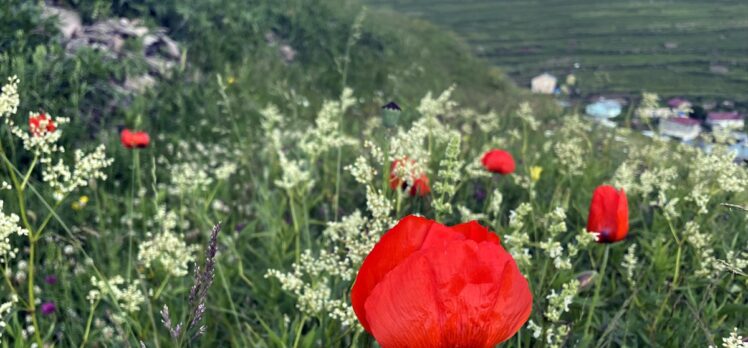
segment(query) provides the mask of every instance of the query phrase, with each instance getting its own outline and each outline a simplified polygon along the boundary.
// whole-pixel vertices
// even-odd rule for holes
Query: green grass
[[[1,303],[8,301],[14,288],[22,300],[4,314],[3,346],[26,347],[38,339],[29,333],[31,305],[27,305],[29,280],[41,290],[33,297],[58,304],[54,315],[37,314],[39,340],[64,347],[176,346],[161,322],[160,309],[167,304],[175,322],[189,317],[192,276],[171,276],[164,266],[148,268],[137,256],[139,247],[165,228],[196,250],[190,272],[203,263],[210,227],[221,220],[215,281],[209,291],[205,316],[206,334],[191,345],[202,347],[376,347],[372,339],[355,325],[343,325],[326,311],[300,311],[298,297],[267,274],[270,268],[289,273],[307,248],[315,258],[323,251],[348,250],[353,242],[334,241],[324,234],[327,225],[359,210],[369,221],[396,220],[414,212],[450,225],[469,219],[459,211],[436,212],[437,184],[449,181],[440,173],[449,134],[460,134],[459,162],[466,166],[490,147],[507,148],[517,159],[517,173],[504,177],[472,176],[461,170],[451,203],[485,215],[480,222],[498,234],[507,249],[515,247],[508,235],[527,235],[532,263],[520,265],[534,295],[532,321],[547,330],[569,325],[566,346],[704,346],[718,343],[735,327],[746,329],[746,270],[713,270],[709,276],[699,275],[705,250],[713,250],[715,258],[736,264],[746,257],[745,213],[720,203],[748,204],[744,187],[729,191],[721,184],[731,179],[744,186],[746,172],[714,157],[703,158],[691,150],[629,134],[593,127],[557,111],[547,99],[531,96],[513,86],[500,70],[473,56],[460,39],[426,22],[371,8],[365,13],[358,40],[349,41],[362,6],[351,1],[192,1],[70,1],[66,3],[81,10],[87,23],[110,16],[138,16],[151,25],[164,26],[187,50],[186,64],[148,93],[131,98],[117,94],[108,83],[142,67],[138,60],[110,62],[94,51],[65,56],[51,23],[41,20],[36,4],[18,0],[0,4],[0,23],[19,30],[0,32],[0,80],[17,73],[22,104],[13,119],[26,128],[28,113],[42,111],[71,118],[71,124],[60,128],[65,153],[58,156],[71,163],[75,148],[88,151],[103,143],[114,163],[104,171],[108,175],[57,200],[33,159],[3,123],[0,128],[3,159],[0,180],[17,184],[10,190],[0,190],[4,214],[18,214],[37,239],[14,235],[9,242],[20,251],[3,274]],[[548,296],[586,271],[599,270],[607,246],[592,244],[570,258],[572,269],[557,269],[540,244],[552,237],[567,249],[585,226],[591,193],[597,185],[622,181],[614,174],[623,162],[635,167],[633,189],[629,192],[631,233],[629,239],[610,246],[606,270],[597,287],[582,288],[558,322],[547,320]],[[404,150],[411,158],[420,153],[435,193],[423,198],[402,197],[388,187],[389,158],[378,164],[364,140],[387,150],[399,135],[424,117],[432,119],[427,135]],[[345,112],[331,115],[341,125],[330,132],[358,142],[312,154],[306,146],[325,100],[338,100],[344,84],[352,88],[357,101]],[[120,275],[146,296],[138,312],[127,313],[110,294],[90,304],[91,276],[110,278]],[[329,286],[331,297],[347,304],[351,283],[327,270],[317,275],[304,274],[304,283]],[[421,98],[431,90],[435,96],[456,83],[453,98],[460,106],[434,115],[417,111]],[[117,126],[147,130],[154,140],[146,150],[127,150],[119,144]],[[287,65],[263,39],[270,30],[299,51],[298,59]],[[363,186],[344,169],[362,155],[378,173]],[[279,183],[292,166],[282,158],[295,161],[313,183],[284,189]],[[367,189],[379,190],[392,207],[385,217],[374,217],[367,207]],[[380,106],[393,99],[404,109],[395,129],[382,126]],[[556,236],[549,233],[547,216],[557,207],[565,209],[567,231]],[[505,347],[543,347],[526,326]],[[687,239],[685,225],[695,221],[711,242],[699,248]],[[622,263],[629,245],[636,244],[639,262],[632,281]],[[376,239],[385,230],[369,227],[346,231],[354,242]],[[510,226],[510,215],[523,202],[533,207],[521,229]],[[675,218],[652,204],[660,193],[679,201]],[[707,212],[701,214],[689,197],[699,183],[708,193]],[[519,115],[518,104],[530,102],[540,126],[536,131]],[[277,106],[284,122],[269,126],[262,111],[271,103]],[[489,214],[489,198],[495,189],[504,196],[499,210]],[[530,184],[529,167],[543,166],[540,181]],[[175,213],[177,224],[169,227],[160,209]],[[237,167],[229,178],[217,175],[227,163]],[[666,181],[660,171],[674,167],[678,177]],[[656,183],[652,193],[642,190],[653,172]],[[576,174],[569,153],[584,161]],[[91,200],[80,210],[73,206],[84,195]],[[46,284],[46,275],[58,275],[58,284]],[[178,242],[170,242],[162,253],[178,249]],[[28,186],[16,182],[28,172]],[[354,272],[357,264],[343,265]],[[36,276],[27,276],[32,264]]]
[[[530,78],[545,71],[563,76],[571,72],[576,73],[582,93],[624,93],[637,94],[643,90],[668,95],[712,99],[728,98],[745,103],[748,81],[745,43],[748,39],[748,5],[739,1],[595,1],[589,0],[555,1],[533,0],[529,1],[509,0],[495,1],[369,0],[372,7],[389,7],[400,12],[429,20],[457,33],[470,43],[476,53],[505,70],[522,85],[528,85]],[[729,67],[729,75],[719,75],[709,71],[712,63]],[[665,48],[665,43],[676,43],[678,48]],[[580,63],[581,69],[573,69],[573,63]]]

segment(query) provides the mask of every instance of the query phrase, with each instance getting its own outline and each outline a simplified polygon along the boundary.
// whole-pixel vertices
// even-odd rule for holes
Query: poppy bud
[[[139,148],[145,148],[149,146],[150,142],[150,138],[148,133],[142,131],[134,132],[128,129],[123,129],[120,134],[120,139],[123,146],[128,149]]]
[[[594,280],[598,275],[597,271],[592,270],[588,270],[590,271],[585,271],[576,275],[576,278],[579,282],[579,291],[583,291],[590,287],[594,282]]]
[[[482,164],[488,171],[505,175],[515,172],[515,162],[513,156],[509,152],[502,150],[497,149],[493,149],[485,153],[482,158]]]
[[[629,226],[627,197],[623,189],[619,191],[611,186],[603,185],[597,187],[594,192],[590,206],[587,227],[588,232],[598,233],[598,243],[612,243],[620,241],[626,238]]]
[[[388,128],[392,128],[397,126],[401,113],[401,109],[399,105],[392,101],[382,107],[382,117],[383,125]]]

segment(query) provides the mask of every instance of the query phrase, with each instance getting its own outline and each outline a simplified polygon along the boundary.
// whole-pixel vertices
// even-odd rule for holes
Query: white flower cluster
[[[339,148],[346,145],[356,145],[358,142],[354,139],[343,134],[340,129],[343,116],[351,106],[355,104],[356,100],[353,96],[353,91],[349,88],[344,88],[339,101],[325,101],[317,116],[315,128],[307,132],[301,140],[300,147],[312,160],[318,158],[318,156],[333,148]]]
[[[51,123],[56,127],[69,123],[69,119],[62,117],[53,117],[50,115],[45,115],[46,119],[39,119],[39,124],[36,131],[26,130],[12,123],[8,124],[12,134],[22,140],[24,149],[31,152],[40,157],[40,161],[43,165],[52,162],[51,155],[58,152],[64,152],[64,148],[57,144],[63,133],[59,129],[54,131],[47,131],[47,126]],[[41,116],[30,113],[28,119]],[[9,117],[6,121],[11,119]]]
[[[170,193],[176,195],[189,194],[206,190],[209,186],[213,184],[213,179],[208,172],[207,168],[197,162],[183,162],[171,166],[171,188]]]
[[[458,183],[462,176],[461,171],[463,164],[459,159],[460,153],[460,147],[461,139],[459,135],[454,135],[448,142],[445,152],[445,157],[440,163],[440,169],[438,173],[438,180],[434,185],[434,192],[439,195],[432,201],[432,205],[437,214],[441,214],[446,215],[452,213],[452,206],[450,201],[456,192]]]
[[[644,92],[642,95],[642,99],[639,105],[635,111],[636,115],[642,119],[646,122],[649,123],[652,118],[656,117],[663,118],[667,118],[672,117],[674,113],[670,109],[660,107],[660,100],[659,96],[655,93],[651,93]]]
[[[400,129],[396,135],[391,139],[389,146],[389,158],[400,161],[400,165],[397,166],[394,175],[405,182],[410,186],[417,179],[415,176],[421,174],[427,174],[428,162],[430,155],[429,149],[424,144],[429,134],[429,129],[419,120],[413,124],[408,131]]]
[[[13,294],[11,297],[10,301],[5,302],[0,305],[0,338],[2,338],[3,333],[7,324],[5,318],[10,314],[18,300],[17,295]]]
[[[371,183],[377,173],[377,171],[372,167],[364,156],[359,156],[354,163],[345,167],[344,169],[350,172],[358,183],[363,185],[367,185]]]
[[[78,188],[87,186],[91,180],[106,180],[107,176],[103,171],[113,163],[113,159],[106,157],[106,147],[102,144],[97,147],[92,153],[85,153],[80,150],[76,150],[74,154],[74,163],[72,170],[60,158],[56,164],[45,166],[42,170],[43,180],[49,184],[59,198],[74,191]]]
[[[20,219],[16,214],[12,214],[7,215],[3,212],[4,202],[0,199],[0,263],[5,263],[16,256],[18,249],[12,246],[10,238],[14,235],[28,235],[28,231],[25,229],[19,226]]]
[[[525,125],[533,131],[538,130],[539,126],[539,122],[535,118],[533,114],[533,110],[528,102],[524,102],[519,105],[519,109],[517,112],[517,117],[522,120]]]
[[[697,152],[695,158],[690,162],[689,169],[689,179],[694,183],[703,183],[709,185],[708,187],[716,187],[724,192],[733,193],[744,192],[748,185],[748,171],[734,163],[735,153],[721,146],[717,146],[709,153]]]
[[[282,178],[274,181],[277,186],[286,190],[297,190],[303,193],[307,192],[314,186],[314,181],[312,178],[312,174],[309,170],[305,168],[306,162],[304,161],[289,160],[282,151],[278,151],[279,160],[282,171]]]
[[[286,273],[272,269],[267,272],[265,276],[278,279],[284,291],[289,292],[297,298],[297,308],[308,315],[326,315],[346,326],[354,325],[357,321],[353,311],[344,294],[335,294],[330,287],[330,283],[350,282],[364,258],[372,249],[379,235],[366,230],[368,221],[358,210],[338,222],[330,222],[323,233],[326,243],[332,247],[332,251],[321,250],[318,256],[314,256],[311,250],[306,250],[302,253],[299,263],[292,264],[292,272]]]
[[[639,268],[638,264],[639,261],[636,255],[636,251],[637,245],[632,243],[628,248],[623,261],[621,265],[626,271],[625,275],[628,282],[632,285],[636,285],[635,272]]]
[[[524,230],[525,220],[532,212],[532,207],[529,203],[525,202],[519,205],[516,209],[510,212],[509,224],[510,234],[504,236],[504,244],[519,266],[522,267],[530,266],[532,257],[529,252],[528,246],[530,242],[528,233]]]
[[[98,280],[95,276],[91,278],[91,282],[96,289],[89,291],[88,299],[91,303],[100,300],[103,295],[110,295],[125,312],[130,313],[135,313],[139,311],[140,307],[145,301],[145,297],[140,289],[140,280],[134,280],[128,285],[123,277],[118,275],[108,280]]]
[[[18,80],[17,76],[10,76],[8,80],[7,84],[2,87],[2,91],[0,93],[0,118],[4,118],[6,124],[11,121],[7,116],[13,115],[17,112],[17,108],[20,102],[20,98],[17,90]]]
[[[499,189],[494,189],[490,197],[489,206],[488,204],[487,211],[491,217],[497,217],[501,212],[501,205],[503,202],[503,195]]]
[[[476,157],[465,166],[465,172],[469,178],[473,179],[478,178],[488,178],[492,176],[490,172],[486,170],[482,163],[482,154]],[[482,152],[485,153],[485,151]]]
[[[569,311],[569,307],[577,294],[580,282],[576,279],[572,279],[569,283],[564,284],[560,293],[556,293],[555,289],[552,289],[550,294],[546,296],[548,303],[544,316],[551,322],[558,322],[562,314]]]
[[[731,331],[730,336],[722,338],[722,348],[748,348],[748,341],[744,340],[743,336],[738,334],[738,330],[739,329],[735,328]],[[710,348],[717,348],[713,344]]]
[[[462,221],[471,221],[476,220],[474,221],[484,220],[487,218],[485,214],[481,213],[477,213],[472,211],[467,207],[463,205],[458,205],[457,208],[458,211],[462,217]]]
[[[454,85],[441,93],[438,97],[434,99],[431,92],[428,92],[421,100],[416,110],[421,114],[424,125],[434,136],[447,135],[452,132],[440,122],[438,116],[447,117],[453,116],[453,112],[457,105],[455,101],[451,100],[451,96],[455,88]]]
[[[559,163],[563,168],[565,173],[570,176],[575,176],[582,175],[586,164],[585,158],[586,152],[584,143],[582,139],[578,137],[570,137],[555,143],[553,149],[556,157]]]
[[[712,247],[712,234],[702,232],[699,224],[693,221],[686,222],[684,229],[684,233],[686,240],[693,248],[699,259],[699,268],[694,272],[698,276],[712,278],[719,274],[717,267],[718,261],[714,255],[714,250]]]
[[[173,230],[177,225],[177,214],[172,211],[166,212],[163,208],[157,212],[156,221],[160,221],[161,227],[161,231],[155,234],[149,232],[147,235],[148,239],[139,245],[138,261],[147,269],[155,268],[157,263],[170,275],[177,277],[188,275],[188,268],[190,263],[194,262],[197,249],[197,245],[189,246],[179,234]]]
[[[562,348],[565,341],[570,332],[569,325],[559,324],[549,326],[546,332],[546,341],[547,347],[552,348]]]

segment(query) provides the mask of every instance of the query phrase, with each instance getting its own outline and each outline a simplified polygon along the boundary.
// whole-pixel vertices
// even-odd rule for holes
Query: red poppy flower
[[[505,175],[515,172],[515,162],[513,156],[509,152],[502,150],[496,149],[492,149],[484,154],[482,158],[482,163],[488,171]]]
[[[29,119],[29,127],[30,131],[34,136],[38,136],[44,132],[51,133],[55,131],[56,127],[52,119],[44,113],[40,114],[35,116],[31,116]]]
[[[430,192],[429,179],[425,173],[417,173],[417,175],[413,175],[414,179],[412,185],[408,191],[411,196],[415,196],[417,195],[422,197],[428,195]],[[416,161],[406,158],[402,160],[396,160],[391,164],[390,173],[390,185],[391,189],[395,190],[399,188],[407,189],[407,182],[397,175],[398,168],[406,162],[412,165]]]
[[[626,195],[623,189],[619,191],[611,186],[603,185],[597,187],[594,191],[590,207],[587,228],[589,232],[599,233],[598,238],[598,242],[605,243],[613,243],[625,239],[628,231],[628,204]]]
[[[421,217],[407,216],[383,236],[363,262],[351,292],[352,306],[361,324],[384,348],[395,347],[492,347],[514,335],[528,319],[531,311],[532,297],[527,281],[520,272],[513,258],[499,243],[499,238],[475,221],[448,227]]]
[[[150,143],[150,139],[149,135],[145,132],[141,131],[133,132],[128,129],[123,129],[120,135],[121,142],[124,147],[129,149],[136,148],[144,148],[148,147]]]

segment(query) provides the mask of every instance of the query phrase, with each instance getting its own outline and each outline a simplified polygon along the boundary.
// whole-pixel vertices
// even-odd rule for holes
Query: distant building
[[[709,112],[707,116],[706,121],[707,125],[712,127],[716,127],[726,129],[742,129],[744,126],[744,119],[738,112],[732,111],[734,112]]]
[[[689,141],[697,138],[701,132],[701,128],[700,121],[692,118],[684,117],[675,117],[673,118],[661,119],[659,125],[659,130],[661,135],[677,138],[685,141]]]
[[[587,105],[585,109],[586,114],[595,118],[602,119],[606,119],[613,118],[617,116],[621,113],[622,109],[621,105],[618,101],[612,100],[603,99],[597,102]]]
[[[531,82],[531,88],[532,92],[536,93],[549,94],[553,94],[556,88],[557,78],[547,73],[545,73],[540,75],[533,78]]]
[[[679,109],[690,108],[691,104],[688,100],[680,98],[673,98],[669,100],[668,101],[668,106],[673,109]]]

